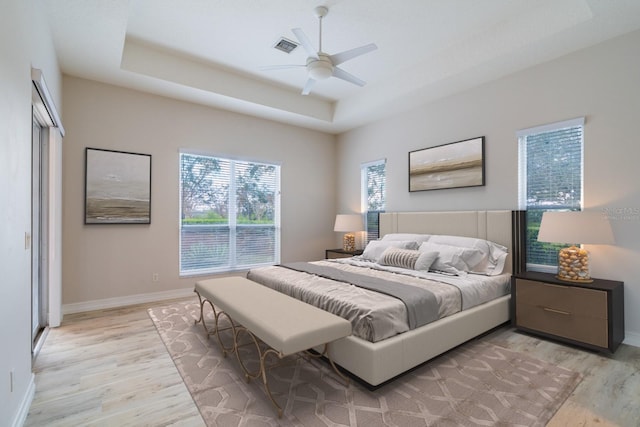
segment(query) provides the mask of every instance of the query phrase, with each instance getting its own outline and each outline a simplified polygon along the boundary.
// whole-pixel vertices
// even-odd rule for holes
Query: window
[[[583,191],[583,135],[584,117],[563,122],[522,130],[517,133],[519,144],[519,208],[526,211],[527,229],[526,241],[527,259],[527,269],[553,271],[557,263],[557,251],[562,245],[538,242],[537,237],[543,212],[550,210],[581,210]]]
[[[362,209],[365,216],[364,221],[367,234],[367,242],[378,239],[379,235],[379,214],[385,210],[386,184],[386,176],[385,174],[386,160],[377,161],[366,163],[361,165],[362,195]]]
[[[187,275],[246,269],[260,265],[278,264],[280,260],[280,166],[278,165],[221,158],[182,152],[180,156],[180,208],[181,212],[180,227],[180,275]]]

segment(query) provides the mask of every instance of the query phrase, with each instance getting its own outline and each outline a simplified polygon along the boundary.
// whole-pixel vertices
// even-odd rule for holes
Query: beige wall
[[[387,210],[409,210],[517,209],[517,130],[585,115],[584,202],[586,209],[607,210],[615,213],[611,221],[618,244],[613,247],[590,247],[593,254],[592,276],[625,281],[626,328],[628,341],[640,346],[640,256],[640,173],[638,167],[638,120],[640,116],[640,31],[527,70],[465,92],[346,133],[339,137],[338,152],[338,177],[341,183],[338,196],[338,209],[351,207],[359,201],[360,187],[357,172],[361,162],[383,158],[387,158]],[[486,186],[482,187],[409,193],[407,179],[408,151],[470,138],[486,136]]]
[[[65,75],[63,84],[65,128],[66,132],[63,165],[63,254],[63,307],[85,307],[92,302],[116,298],[119,302],[130,296],[172,291],[178,289],[192,290],[195,278],[178,278],[179,165],[178,156],[179,148],[188,148],[220,155],[239,156],[255,160],[281,163],[281,186],[282,262],[321,258],[336,239],[332,230],[335,211],[335,136],[120,88]],[[84,181],[84,147],[119,150],[152,155],[152,220],[150,225],[83,225]],[[152,282],[152,273],[159,273],[159,282]]]

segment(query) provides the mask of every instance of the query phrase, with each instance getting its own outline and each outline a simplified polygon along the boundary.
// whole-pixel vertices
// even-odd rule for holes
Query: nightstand
[[[325,258],[328,259],[342,258],[346,258],[362,254],[364,250],[346,251],[342,249],[327,249],[325,252]]]
[[[624,303],[623,282],[597,279],[590,283],[576,283],[559,280],[551,273],[526,272],[512,276],[511,318],[513,326],[520,330],[598,351],[607,351],[613,353],[624,339]]]

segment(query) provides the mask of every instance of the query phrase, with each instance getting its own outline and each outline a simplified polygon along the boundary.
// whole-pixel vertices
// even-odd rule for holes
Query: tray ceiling
[[[338,133],[498,78],[640,28],[640,0],[411,0],[331,0],[314,2],[295,0],[262,1],[241,0],[43,0],[62,71],[67,74],[333,133]],[[304,68],[264,71],[260,67],[283,64],[305,64],[307,54],[301,46],[288,54],[272,47],[283,37],[295,41],[291,28],[301,27],[315,46],[318,42],[318,22],[312,10],[319,5],[326,5],[330,10],[323,22],[323,51],[332,54],[370,43],[378,45],[377,50],[344,63],[341,68],[365,80],[367,86],[359,87],[335,78],[318,81],[308,97],[300,94],[307,78]]]

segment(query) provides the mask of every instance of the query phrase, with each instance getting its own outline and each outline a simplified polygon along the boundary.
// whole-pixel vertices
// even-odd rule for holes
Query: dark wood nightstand
[[[512,276],[511,318],[513,326],[523,331],[581,346],[594,350],[614,352],[624,338],[624,299],[623,282],[597,279],[590,283],[576,283],[559,280],[551,273],[526,272]]]
[[[325,252],[325,259],[345,258],[363,254],[363,250],[347,251],[346,251],[342,249],[327,249]]]

